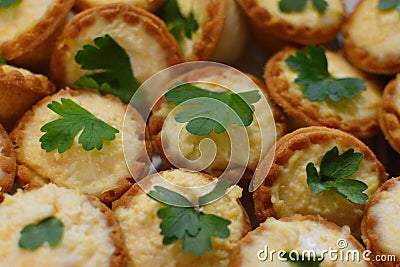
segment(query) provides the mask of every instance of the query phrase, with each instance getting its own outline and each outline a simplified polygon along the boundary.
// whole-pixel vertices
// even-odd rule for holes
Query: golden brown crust
[[[0,187],[1,188],[0,193],[0,201],[4,200],[3,199],[3,194],[11,191],[15,176],[16,172],[16,159],[13,145],[7,133],[0,123]],[[4,173],[4,175],[1,174]]]
[[[357,43],[353,40],[351,34],[350,36],[349,30],[355,22],[354,23],[354,18],[355,14],[359,11],[363,1],[359,1],[354,10],[346,22],[343,27],[343,48],[344,54],[349,61],[354,65],[360,69],[372,73],[377,74],[390,75],[400,73],[400,54],[388,54],[383,57],[375,54],[375,53],[357,45]]]
[[[288,81],[280,77],[282,70],[279,66],[289,55],[294,54],[296,50],[293,48],[285,48],[285,49],[275,54],[267,63],[264,70],[264,77],[266,81],[268,93],[277,104],[283,108],[286,113],[298,120],[303,124],[311,126],[324,126],[339,129],[352,134],[360,138],[369,138],[376,134],[379,131],[378,118],[367,118],[361,119],[354,117],[351,119],[342,120],[339,116],[333,115],[326,117],[321,117],[319,109],[314,106],[305,106],[301,104],[303,98],[297,95],[292,94],[289,89],[289,85]]]
[[[157,10],[165,1],[165,0],[146,0],[147,4],[135,3],[135,1],[130,1],[132,6],[142,8],[148,11],[153,12]],[[99,5],[95,5],[89,1],[85,0],[75,0],[75,2],[73,8],[74,12],[78,13],[91,8],[98,6]],[[111,2],[105,0],[101,5],[107,4]],[[120,3],[129,4],[128,1],[120,1]]]
[[[46,17],[42,18],[34,25],[13,40],[6,41],[0,45],[0,54],[7,60],[14,60],[25,55],[26,61],[16,61],[21,65],[28,67],[33,64],[29,59],[35,59],[40,60],[48,58],[49,50],[44,49],[41,51],[46,53],[39,55],[38,51],[41,45],[43,45],[49,48],[53,46],[55,39],[52,34],[56,32],[58,28],[64,24],[72,7],[74,0],[53,0],[57,2],[52,9],[46,15]],[[30,53],[30,57],[26,55]]]
[[[115,248],[110,260],[110,267],[122,267],[127,266],[128,262],[128,253],[126,248],[122,230],[119,225],[111,209],[106,206],[97,198],[93,196],[87,196],[93,206],[101,211],[104,215],[107,222],[107,226],[111,227],[113,229],[110,233],[109,236],[113,245]]]
[[[377,218],[370,213],[369,210],[372,206],[378,204],[382,198],[382,192],[389,191],[398,183],[400,182],[400,177],[389,179],[381,186],[367,202],[366,209],[361,223],[362,239],[367,249],[372,251],[372,256],[369,258],[376,258],[377,255],[383,255],[387,256],[391,254],[382,250],[379,246],[379,241],[380,237],[379,233],[375,231],[375,227]],[[395,262],[384,261],[380,262],[380,266],[392,267],[396,267],[400,266],[400,260],[397,258]]]
[[[63,33],[58,40],[52,55],[51,62],[51,69],[53,78],[59,87],[64,87],[69,85],[65,82],[66,67],[65,54],[71,49],[67,46],[62,44],[64,40],[77,38],[83,30],[91,27],[99,17],[110,22],[119,16],[122,16],[125,23],[133,26],[140,22],[143,23],[148,34],[154,36],[154,37],[167,54],[167,61],[170,67],[171,66],[182,62],[182,56],[176,41],[169,32],[163,21],[151,13],[142,9],[123,4],[108,4],[92,8],[84,11],[76,15],[65,27]]]
[[[41,100],[29,110],[24,115],[20,120],[15,128],[11,133],[10,136],[14,143],[17,160],[17,169],[16,182],[26,190],[38,188],[52,181],[47,177],[43,177],[30,167],[29,168],[29,163],[24,161],[23,152],[20,146],[21,143],[24,138],[24,133],[25,125],[28,124],[35,115],[35,110],[37,106],[45,105],[51,97],[51,95]],[[134,182],[132,176],[120,178],[115,187],[109,190],[95,194],[101,201],[108,205],[118,198],[131,187]],[[137,175],[138,179],[146,175],[148,170],[148,156],[145,150],[144,150],[142,155],[138,158],[137,162],[130,163],[130,169],[137,171],[131,175]],[[58,92],[58,96],[64,96],[68,97],[88,93],[96,93],[88,90],[73,90],[67,89]],[[131,114],[136,117],[137,124],[142,124],[144,125],[138,127],[138,129],[145,129],[144,123],[139,113],[136,112]],[[110,95],[103,96],[110,99],[119,102],[124,105],[117,97]],[[139,140],[145,140],[144,133],[138,131],[139,136]]]
[[[257,34],[263,34],[263,32],[270,32],[281,39],[302,44],[322,44],[335,39],[345,18],[344,13],[338,21],[328,26],[316,28],[312,28],[304,26],[297,27],[286,22],[286,21],[274,18],[266,9],[258,5],[256,0],[238,0],[238,2],[242,7],[246,13],[251,23],[255,24],[257,29],[263,30]]]
[[[241,240],[236,248],[233,253],[229,267],[238,267],[243,266],[243,260],[241,257],[241,246],[244,245],[249,246],[247,245],[252,245],[255,240],[261,236],[264,231],[270,231],[265,223],[261,223],[259,227],[250,232]],[[285,217],[278,220],[284,222],[304,221],[315,222],[319,224],[327,229],[338,232],[342,232],[342,228],[335,224],[319,216],[305,215],[303,216],[297,215],[290,217]],[[364,247],[350,234],[346,236],[346,241],[360,251],[364,251]],[[366,263],[370,266],[375,266],[370,262]]]
[[[304,150],[314,144],[328,144],[333,141],[340,144],[344,147],[355,148],[359,151],[364,154],[364,159],[376,163],[371,166],[370,171],[378,174],[380,182],[384,182],[387,178],[387,175],[383,166],[368,146],[353,136],[339,130],[325,127],[311,126],[312,127],[301,128],[293,132],[286,135],[276,142],[276,151],[270,151],[265,160],[261,162],[259,169],[265,168],[265,164],[269,164],[268,157],[275,153],[272,165],[262,185],[255,191],[253,196],[257,220],[261,222],[265,221],[268,217],[275,216],[275,213],[271,199],[271,187],[281,174],[282,167],[296,151]]]
[[[381,109],[379,115],[379,123],[382,131],[385,137],[393,149],[400,153],[400,115],[397,110],[398,108],[395,103],[394,98],[395,93],[399,86],[400,80],[400,76],[388,83],[384,90],[383,94],[382,103]]]
[[[55,92],[56,88],[45,76],[32,74],[33,75],[25,75],[17,70],[5,71],[5,66],[0,66],[0,123],[2,123],[7,130],[11,130],[14,125],[24,112],[40,99]]]

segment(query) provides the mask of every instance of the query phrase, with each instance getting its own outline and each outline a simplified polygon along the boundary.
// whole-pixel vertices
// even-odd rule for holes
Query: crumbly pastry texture
[[[148,11],[154,11],[159,7],[166,1],[164,0],[126,0],[122,1],[118,0],[75,0],[75,2],[73,8],[75,12],[80,12],[87,9],[95,7],[101,5],[112,3],[122,3],[130,5],[137,7],[142,8]]]
[[[0,202],[3,198],[3,194],[11,191],[15,176],[16,172],[16,161],[14,149],[13,145],[7,133],[0,123],[0,190]]]
[[[110,203],[124,193],[134,183],[133,179],[139,179],[147,174],[149,161],[145,145],[144,122],[141,116],[137,111],[121,102],[118,98],[109,95],[103,96],[93,91],[79,90],[63,90],[54,95],[43,99],[25,114],[11,134],[16,147],[17,163],[17,182],[26,189],[37,188],[47,183],[52,182],[65,187],[78,189],[85,193],[97,196],[105,203]],[[41,149],[40,137],[45,134],[39,130],[43,125],[61,117],[46,107],[52,101],[58,101],[62,98],[69,98],[102,120],[119,130],[114,140],[110,141],[103,140],[103,149],[97,150],[85,151],[78,142],[76,137],[72,147],[60,155],[56,149],[50,152]],[[122,143],[122,127],[124,119],[129,129],[124,131],[125,145],[126,154],[124,154]],[[128,162],[125,161],[125,155],[129,155]]]
[[[311,127],[301,128],[284,136],[277,142],[275,154],[271,154],[274,158],[271,168],[267,174],[263,183],[253,194],[256,216],[260,223],[272,216],[279,218],[296,214],[311,215],[319,215],[339,225],[349,225],[354,235],[360,236],[360,225],[365,205],[353,204],[338,194],[332,191],[327,191],[314,195],[311,191],[306,181],[306,165],[311,161],[318,167],[324,154],[335,146],[339,148],[340,154],[352,147],[356,152],[360,152],[365,156],[356,173],[348,178],[361,180],[369,186],[365,193],[371,196],[386,179],[387,175],[383,166],[370,149],[363,143],[354,137],[339,130],[322,127],[313,126]],[[260,170],[264,169],[261,163]]]

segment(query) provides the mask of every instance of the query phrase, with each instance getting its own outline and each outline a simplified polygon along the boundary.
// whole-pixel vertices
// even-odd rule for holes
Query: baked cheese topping
[[[300,27],[319,28],[328,27],[336,23],[341,20],[345,12],[344,7],[341,0],[337,0],[329,1],[329,4],[324,14],[319,14],[312,4],[312,1],[307,1],[305,9],[301,12],[284,13],[280,11],[279,6],[280,0],[256,0],[257,4],[261,7],[268,11],[271,15],[271,22],[284,21],[287,23],[296,27]]]
[[[190,253],[182,253],[181,240],[167,246],[162,244],[163,235],[161,235],[159,226],[161,221],[156,214],[159,209],[163,206],[150,198],[142,191],[133,197],[130,204],[130,208],[117,208],[114,213],[119,222],[124,234],[130,258],[130,262],[132,266],[152,266],[155,262],[160,266],[165,266],[169,267],[178,266],[200,266],[208,267],[217,266],[227,266],[229,262],[231,253],[242,236],[244,229],[244,217],[243,212],[237,201],[241,197],[242,189],[235,185],[229,193],[217,201],[205,206],[203,212],[211,214],[215,214],[231,221],[229,226],[230,234],[229,238],[223,239],[212,237],[213,247],[213,251],[205,253],[201,256],[197,257]],[[174,184],[183,186],[208,185],[210,181],[197,173],[185,172],[178,170],[174,170],[161,173],[164,178]]]
[[[91,6],[97,6],[105,4],[114,3],[122,3],[139,7],[146,9],[148,8],[151,2],[153,2],[153,0],[122,0],[124,1],[118,0],[85,0],[85,2],[89,4]]]
[[[400,113],[400,75],[397,75],[396,82],[396,88],[392,98],[391,97],[391,101],[393,101],[396,110],[399,115]]]
[[[36,173],[39,179],[49,180],[59,185],[71,188],[77,188],[86,193],[92,194],[101,193],[118,187],[117,182],[120,180],[131,176],[125,161],[122,145],[122,128],[126,106],[119,101],[111,100],[95,93],[83,93],[78,95],[72,96],[64,90],[62,94],[55,95],[45,103],[35,107],[35,114],[30,121],[26,123],[23,131],[24,137],[20,145],[22,153],[21,161]],[[44,133],[40,131],[40,128],[47,123],[61,117],[46,107],[52,101],[56,101],[60,102],[60,98],[70,98],[79,105],[86,109],[94,115],[120,131],[112,141],[103,140],[103,147],[100,151],[96,149],[89,151],[85,151],[77,141],[78,134],[71,148],[64,153],[60,154],[55,150],[48,152],[42,149],[39,140]],[[124,132],[125,144],[133,151],[130,151],[130,159],[138,159],[143,145],[138,139],[136,125],[133,121],[132,126]]]
[[[129,57],[134,76],[139,83],[142,83],[152,75],[161,70],[168,67],[167,54],[158,41],[157,34],[151,34],[147,31],[144,23],[139,21],[137,24],[129,24],[123,19],[123,15],[121,14],[111,21],[106,20],[102,17],[98,16],[94,24],[87,28],[83,28],[78,35],[72,39],[65,39],[58,45],[61,47],[68,47],[65,53],[65,65],[66,71],[65,80],[67,84],[71,85],[79,78],[92,72],[85,70],[81,70],[80,66],[75,62],[74,58],[76,54],[84,45],[89,44],[94,45],[93,40],[97,37],[102,37],[107,33],[123,48]]]
[[[293,265],[288,262],[280,261],[276,252],[271,258],[269,254],[273,250],[278,251],[283,250],[287,252],[296,251],[301,255],[301,251],[313,251],[317,257],[321,256],[324,250],[338,250],[337,241],[341,239],[347,240],[347,238],[350,234],[348,227],[342,227],[341,231],[334,230],[319,222],[308,220],[296,220],[287,222],[278,220],[271,217],[259,226],[264,230],[259,232],[250,232],[246,237],[244,241],[240,243],[240,257],[242,261],[240,266],[245,267],[265,266],[269,263],[279,267],[289,267]],[[349,261],[340,261],[340,266],[370,266],[361,259],[360,262],[348,260]],[[338,261],[334,261],[324,253],[324,260],[320,265],[325,267],[338,265]],[[340,251],[344,253],[350,250],[357,250],[358,248],[351,243],[347,242],[349,246],[345,249]],[[265,261],[259,260],[259,256],[262,259],[267,256]],[[260,250],[266,251],[258,255]]]
[[[377,10],[378,0],[364,0],[358,7],[353,15],[348,28],[348,32],[353,42],[358,46],[370,51],[380,57],[384,57],[393,54],[399,55],[400,39],[398,37],[400,33],[400,13],[395,9],[388,11]]]
[[[276,135],[281,136],[282,132],[282,128],[278,126],[276,134],[274,119],[270,108],[266,103],[265,98],[261,98],[255,105],[255,118],[251,124],[245,128],[235,125],[229,125],[228,131],[220,134],[213,132],[205,136],[199,136],[189,133],[185,127],[185,123],[180,123],[175,120],[175,115],[182,109],[178,108],[171,110],[174,106],[169,103],[164,103],[162,108],[155,112],[155,116],[167,117],[162,130],[162,134],[163,142],[169,145],[163,146],[165,154],[176,160],[179,154],[189,160],[193,161],[190,166],[197,169],[206,167],[206,172],[211,172],[214,170],[222,170],[226,168],[229,162],[241,166],[249,166],[249,168],[254,170],[260,160],[274,143]],[[244,79],[243,76],[233,72],[229,72],[229,74],[218,74],[202,78],[201,80],[209,82],[223,85],[237,92],[253,90],[257,87],[248,79]],[[201,148],[200,143],[206,139],[210,139],[215,143],[217,151],[214,160],[207,168],[207,165],[213,155],[202,155],[201,151],[211,151],[215,148],[211,146]],[[197,86],[210,90],[221,91],[221,87],[214,86],[201,83]],[[183,161],[177,159],[177,163],[183,164]]]
[[[37,190],[24,192],[20,190],[14,195],[5,195],[5,199],[0,206],[0,237],[2,241],[0,245],[0,258],[3,266],[39,266],[43,267],[64,266],[109,266],[111,257],[115,249],[109,236],[113,229],[107,225],[106,218],[97,208],[93,207],[86,196],[75,191],[64,188],[60,188],[53,184],[48,184]],[[28,224],[36,223],[52,215],[64,223],[64,232],[61,242],[54,247],[50,247],[47,243],[33,251],[26,250],[19,248],[20,231]]]
[[[5,73],[12,71],[17,71],[24,75],[25,77],[27,76],[34,75],[36,74],[34,74],[28,70],[21,68],[16,67],[9,65],[3,65],[1,66],[0,66]]]
[[[319,215],[339,225],[349,225],[356,236],[359,231],[360,224],[363,213],[363,207],[352,203],[347,200],[342,196],[332,191],[325,191],[318,194],[313,194],[307,183],[306,165],[312,161],[316,167],[320,166],[321,161],[326,152],[337,145],[340,154],[351,147],[344,148],[338,143],[332,140],[328,145],[313,144],[308,148],[296,151],[282,167],[281,174],[273,184],[271,200],[276,213],[279,218],[296,214],[305,214]],[[378,189],[380,183],[378,173],[371,171],[375,165],[375,161],[368,161],[365,159],[361,161],[358,171],[347,178],[352,179],[356,179],[362,181],[368,185],[368,189],[363,192],[370,196]],[[358,147],[353,147],[356,151]]]
[[[343,99],[338,102],[334,102],[327,97],[324,101],[310,101],[302,92],[302,86],[296,85],[295,80],[298,75],[298,73],[289,68],[283,60],[278,67],[282,70],[279,77],[289,82],[289,91],[294,94],[302,98],[301,105],[305,107],[310,106],[316,107],[319,111],[319,116],[327,118],[326,117],[336,116],[343,120],[349,120],[371,118],[377,118],[381,100],[381,96],[376,84],[366,79],[362,73],[356,69],[341,56],[327,50],[326,55],[328,62],[328,70],[333,77],[338,78],[342,78],[351,77],[363,79],[367,88],[366,90],[358,93],[357,96],[351,99]]]
[[[379,236],[378,241],[378,245],[381,250],[388,253],[396,255],[396,257],[400,257],[400,243],[398,231],[398,221],[400,217],[400,212],[399,208],[400,204],[400,182],[396,179],[396,183],[390,188],[386,191],[379,192],[378,195],[380,198],[378,202],[373,205],[371,205],[368,212],[375,218],[376,218],[374,228],[375,233]]]
[[[20,35],[25,32],[33,29],[37,22],[44,18],[45,18],[46,14],[52,10],[54,6],[58,1],[56,0],[25,0],[20,3],[7,8],[0,8],[0,45],[6,41],[11,41],[15,39]]]

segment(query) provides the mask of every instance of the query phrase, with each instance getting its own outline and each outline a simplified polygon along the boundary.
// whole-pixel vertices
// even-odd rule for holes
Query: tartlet
[[[0,123],[0,190],[0,202],[3,198],[3,194],[11,191],[13,184],[16,172],[16,160],[15,156],[14,147],[7,133]]]
[[[362,79],[366,85],[366,90],[359,92],[354,98],[348,99],[342,99],[336,103],[327,97],[324,101],[310,101],[302,91],[302,87],[294,82],[298,73],[290,68],[285,62],[288,57],[297,51],[293,48],[286,48],[273,56],[265,65],[264,74],[268,92],[272,99],[298,124],[304,126],[324,126],[332,128],[336,128],[352,134],[360,138],[368,138],[378,133],[379,129],[378,120],[378,115],[381,102],[381,85],[376,80],[356,69],[349,63],[338,53],[326,50],[326,56],[328,63],[328,72],[335,78],[344,78],[349,77]]]
[[[165,0],[122,0],[124,1],[118,0],[75,0],[75,2],[73,8],[75,12],[80,12],[87,9],[98,6],[106,4],[115,3],[122,3],[142,8],[148,11],[154,11],[158,8],[163,4]]]
[[[57,185],[80,190],[81,192],[94,195],[104,202],[108,204],[119,197],[134,183],[134,179],[139,179],[147,175],[150,163],[146,151],[144,132],[145,125],[141,115],[131,107],[130,108],[116,97],[109,95],[103,96],[93,91],[68,89],[60,91],[56,94],[43,99],[25,113],[11,134],[12,139],[15,144],[15,148],[17,159],[17,183],[27,189],[36,188],[53,181]],[[70,149],[60,154],[57,149],[49,152],[41,148],[41,143],[39,139],[45,134],[40,130],[43,125],[62,117],[46,107],[53,101],[59,102],[63,98],[70,99],[94,115],[119,131],[112,141],[103,140],[103,146],[101,150],[94,149],[89,151],[83,149],[76,137]],[[122,127],[124,122],[126,126],[124,133],[126,140],[122,145]],[[129,156],[129,161],[125,162],[125,155]]]
[[[104,266],[115,267],[126,266],[127,255],[121,230],[111,210],[94,197],[82,194],[77,191],[59,187],[53,184],[48,184],[37,190],[27,191],[18,190],[15,195],[6,195],[0,207],[0,227],[1,245],[0,257],[3,266],[40,266],[44,267],[65,266]],[[35,224],[51,216],[59,220],[64,224],[61,240],[52,248],[47,242],[34,250],[23,249],[19,244],[22,235],[20,233],[22,229],[31,224]]]
[[[239,243],[233,255],[230,267],[247,267],[265,266],[269,264],[272,266],[293,266],[288,262],[290,255],[281,256],[283,260],[278,259],[278,252],[283,251],[292,254],[292,258],[295,260],[297,255],[305,257],[305,261],[309,258],[323,261],[317,266],[373,266],[373,264],[364,260],[363,257],[364,248],[350,233],[349,227],[340,227],[320,217],[294,215],[296,216],[282,218],[278,220],[274,218],[269,218],[257,228],[246,235]],[[359,261],[357,258],[339,258],[339,255],[348,255],[349,252],[358,252]],[[337,260],[327,253],[329,250],[336,251]],[[301,266],[307,266],[304,261]],[[312,253],[308,253],[301,254],[305,251]],[[327,251],[324,255],[322,251]],[[277,252],[272,254],[273,251]]]
[[[400,77],[399,75],[394,79],[388,83],[383,92],[382,105],[380,112],[379,120],[380,126],[383,132],[386,139],[393,149],[400,153],[400,132],[399,134],[400,126],[400,118],[399,120],[400,112],[400,102],[399,104],[400,96]]]
[[[124,234],[127,248],[129,253],[130,263],[133,266],[210,266],[227,266],[229,262],[232,251],[241,238],[250,230],[250,223],[246,213],[238,200],[241,196],[242,189],[235,185],[226,195],[207,205],[203,206],[202,211],[208,214],[213,214],[232,221],[228,227],[230,231],[230,235],[227,239],[223,239],[212,237],[213,250],[207,252],[200,256],[196,256],[191,253],[182,253],[181,240],[166,246],[162,244],[163,236],[159,233],[161,232],[160,225],[161,220],[157,216],[157,211],[164,206],[151,198],[136,184],[123,195],[120,199],[113,203],[113,210]],[[167,187],[171,190],[175,190],[173,185],[181,189],[185,187],[203,186],[208,185],[217,179],[205,174],[176,169],[161,172],[145,178],[141,184],[149,188],[161,177],[172,185]],[[190,195],[185,196],[190,199]],[[182,194],[186,193],[178,191]]]
[[[107,34],[111,36],[125,51],[129,57],[131,66],[134,76],[139,84],[143,83],[147,79],[152,75],[161,70],[172,65],[183,62],[178,45],[162,21],[152,14],[142,9],[123,4],[114,3],[95,7],[84,11],[74,16],[64,29],[62,36],[59,38],[52,55],[51,67],[52,75],[57,85],[62,88],[66,86],[74,86],[74,82],[84,75],[95,72],[93,71],[83,70],[74,59],[78,51],[82,49],[84,45],[93,45],[93,40],[98,37],[102,37]]]
[[[400,33],[400,26],[398,22],[400,19],[400,12],[394,8],[390,10],[382,10],[378,9],[378,0],[365,0],[359,2],[343,28],[343,32],[344,38],[343,42],[345,55],[352,64],[365,71],[372,73],[390,75],[400,73],[400,41],[397,37]]]
[[[254,34],[262,35],[265,33],[269,33],[281,39],[301,44],[321,44],[335,39],[345,18],[345,9],[342,0],[329,0],[325,13],[321,14],[312,6],[312,1],[308,1],[304,10],[300,12],[295,12],[285,13],[280,10],[279,5],[279,0],[237,0],[245,11],[251,24],[258,30]],[[266,42],[274,41],[265,39]]]
[[[39,2],[32,0],[25,0],[9,7],[0,8],[0,54],[11,64],[25,67],[29,69],[42,70],[47,70],[50,58],[50,52],[53,48],[56,38],[60,33],[65,24],[73,4],[75,0],[46,0]]]
[[[164,97],[153,107],[148,126],[153,149],[161,156],[164,165],[199,170],[214,175],[220,175],[229,165],[248,168],[250,171],[254,171],[269,149],[286,131],[286,123],[284,113],[269,99],[262,81],[251,75],[247,75],[224,68],[210,66],[190,71],[171,82],[172,87],[177,83],[197,81],[203,81],[193,85],[212,91],[223,91],[227,89],[217,85],[224,86],[235,92],[244,92],[258,89],[263,98],[254,104],[255,114],[252,124],[246,127],[247,138],[249,142],[249,153],[248,158],[243,157],[240,153],[246,154],[246,141],[237,139],[242,138],[241,126],[230,125],[228,131],[232,134],[237,134],[236,138],[225,132],[218,134],[212,131],[209,135],[199,136],[188,132],[183,123],[177,122],[174,118],[179,109],[174,109],[175,105],[167,101]],[[200,143],[206,139],[211,139],[216,146],[216,157],[210,162],[208,156],[202,156],[201,149],[205,152],[213,150],[209,147],[201,148]],[[186,163],[187,159],[193,162]]]
[[[352,203],[334,191],[325,191],[318,194],[313,194],[307,182],[306,167],[310,161],[318,168],[324,155],[333,148],[337,147],[340,155],[350,149],[363,154],[363,158],[356,172],[345,179],[355,179],[363,182],[369,187],[363,192],[370,197],[387,178],[384,167],[369,148],[362,142],[353,136],[339,130],[323,127],[313,126],[299,129],[286,135],[277,141],[272,167],[268,172],[262,185],[255,191],[253,196],[255,205],[256,217],[260,223],[271,216],[278,218],[299,214],[306,215],[318,215],[341,226],[348,225],[355,236],[360,236],[360,225],[365,205]],[[261,162],[260,173],[255,175],[262,175],[264,166]]]
[[[52,82],[45,76],[32,73],[26,69],[18,68],[8,65],[0,65],[0,122],[9,132],[23,114],[28,109],[40,99],[55,92],[56,89]]]
[[[398,245],[399,235],[397,231],[398,220],[400,219],[399,206],[400,208],[400,201],[399,197],[400,193],[400,177],[388,179],[372,197],[368,202],[361,226],[362,234],[362,238],[368,250],[372,251],[372,258],[382,259],[379,266],[399,266],[400,251]]]
[[[240,8],[234,0],[166,0],[165,4],[158,10],[158,15],[166,22],[167,26],[171,29],[177,25],[168,23],[170,19],[168,13],[163,11],[163,7],[172,2],[176,1],[179,10],[183,17],[188,19],[192,16],[198,28],[192,26],[193,30],[190,37],[183,32],[175,34],[179,36],[178,42],[184,57],[185,61],[200,60],[209,60],[231,64],[236,62],[239,58],[244,50],[247,43],[247,28],[245,16]],[[176,31],[174,28],[171,32]]]

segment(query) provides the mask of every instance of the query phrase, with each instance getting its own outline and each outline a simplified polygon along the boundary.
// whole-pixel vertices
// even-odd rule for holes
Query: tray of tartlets
[[[167,266],[400,266],[400,232],[397,228],[400,217],[400,81],[400,2],[396,0],[131,0],[120,1],[89,0],[0,0],[0,266],[74,266],[78,267]]]

